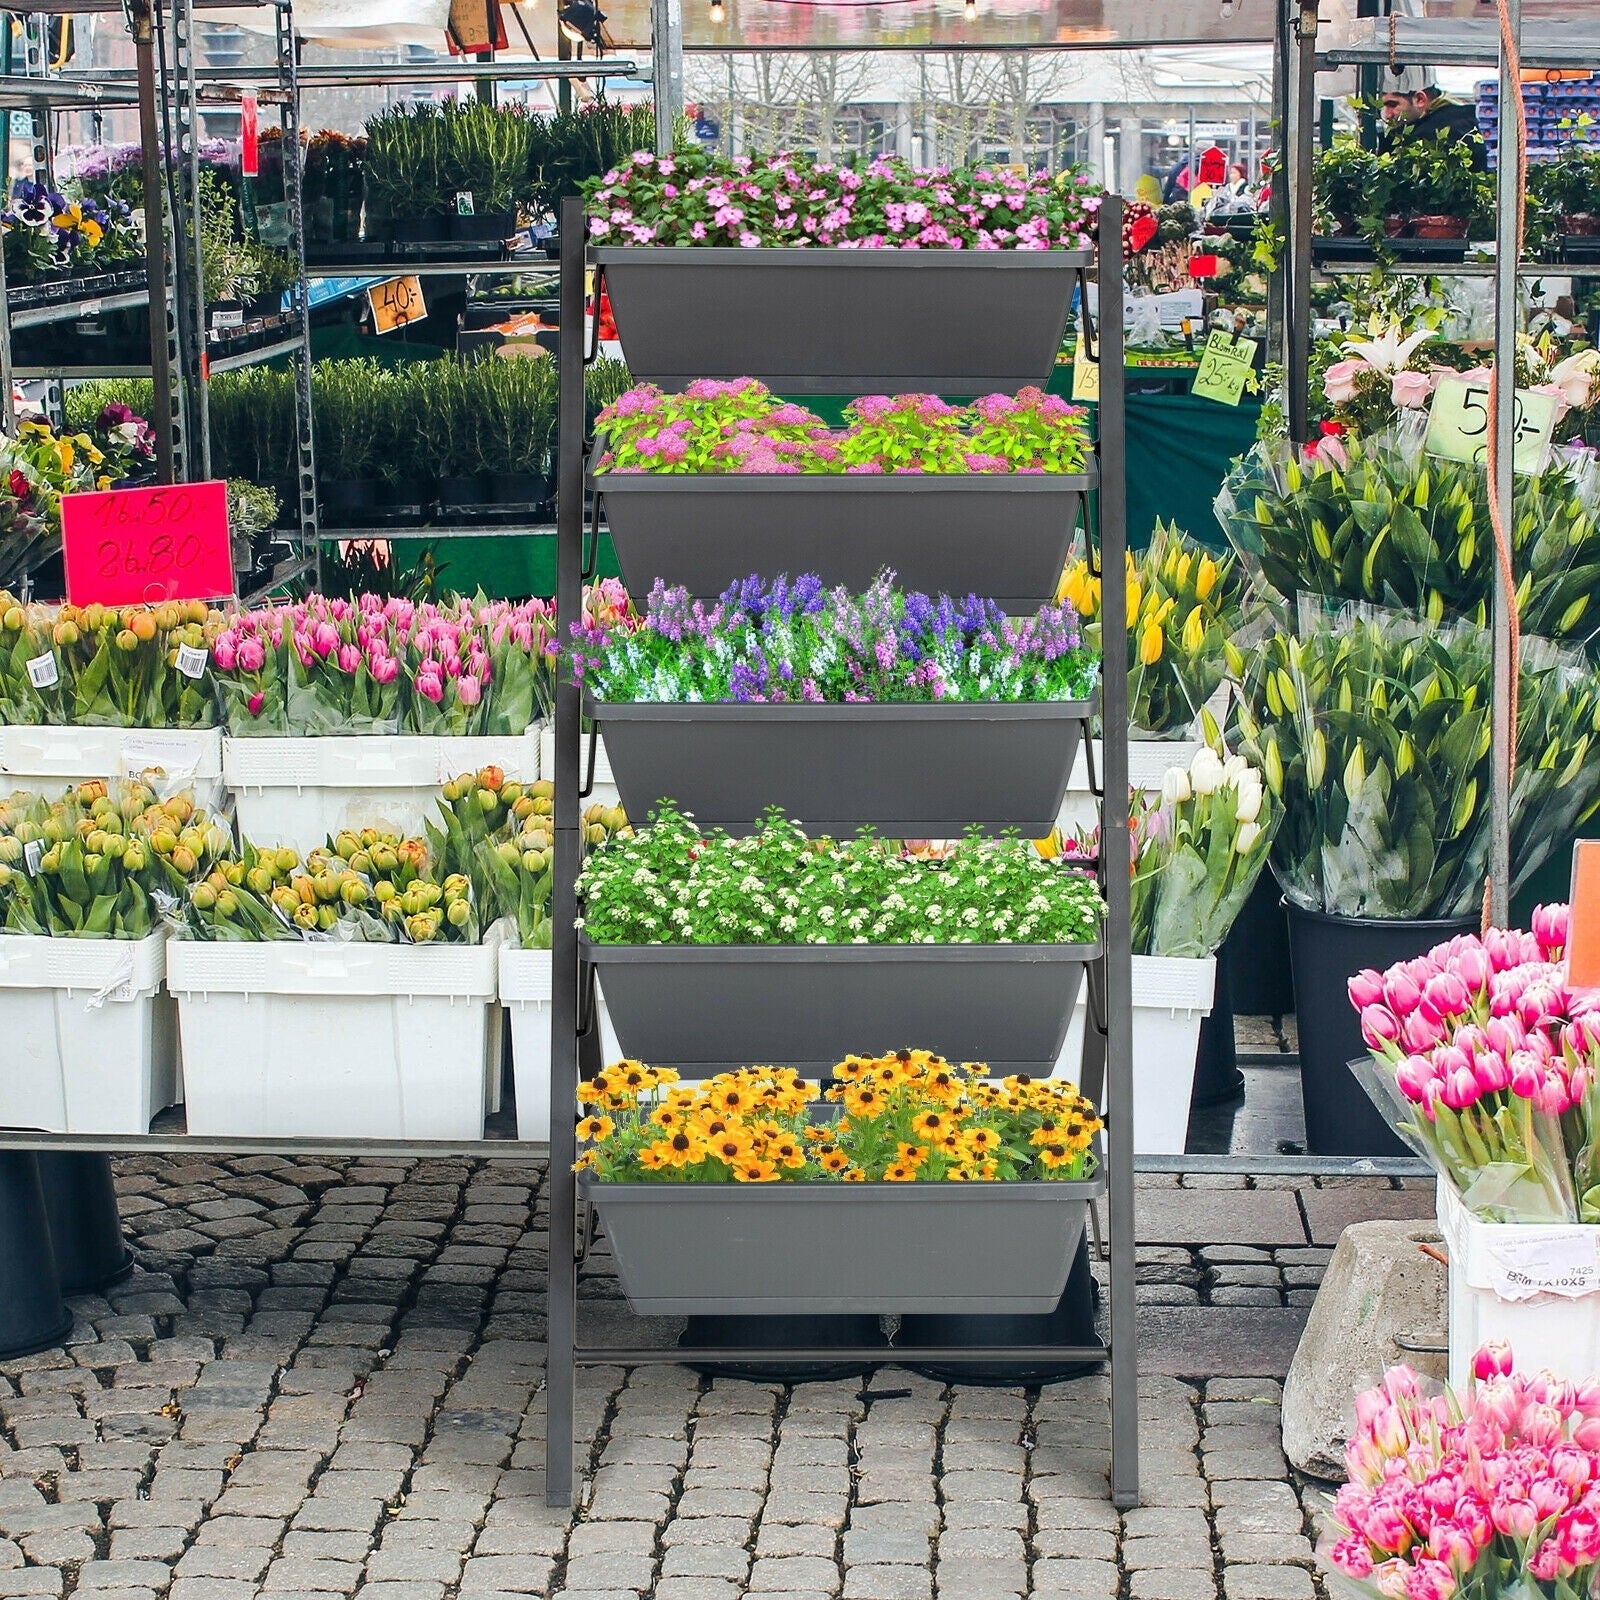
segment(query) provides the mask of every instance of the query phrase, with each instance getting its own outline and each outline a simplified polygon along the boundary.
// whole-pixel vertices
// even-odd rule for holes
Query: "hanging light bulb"
[[[965,17],[968,22],[976,20],[978,13],[978,7],[977,0],[965,0]]]
[[[725,20],[725,9],[723,0],[710,0],[709,13],[709,18],[712,24],[722,24]]]
[[[1221,0],[1220,12],[1223,20],[1231,20],[1235,12],[1235,0]]]

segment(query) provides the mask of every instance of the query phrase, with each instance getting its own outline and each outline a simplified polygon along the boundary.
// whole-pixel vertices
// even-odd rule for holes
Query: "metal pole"
[[[658,155],[670,155],[674,147],[676,127],[684,106],[683,27],[682,0],[652,0],[652,77],[656,132],[656,151]]]
[[[1098,285],[1100,400],[1098,410],[1100,464],[1099,523],[1102,570],[1103,638],[1112,642],[1103,652],[1101,707],[1103,742],[1102,857],[1111,864],[1104,883],[1108,909],[1105,939],[1106,1062],[1108,1106],[1112,1432],[1111,1490],[1114,1503],[1125,1510],[1139,1500],[1132,1049],[1131,886],[1128,872],[1115,869],[1129,825],[1127,616],[1124,571],[1126,545],[1125,351],[1122,237],[1124,201],[1115,195],[1104,202],[1099,222],[1100,254]]]
[[[313,361],[307,269],[304,193],[304,148],[301,142],[299,68],[299,45],[295,35],[292,7],[286,0],[277,21],[277,49],[281,84],[288,92],[281,119],[284,136],[284,175],[292,228],[292,247],[297,277],[290,291],[291,316],[298,347],[295,357],[298,518],[300,533],[300,560],[309,561],[313,580],[321,585],[322,548],[318,518],[312,386]]]
[[[549,1201],[549,1313],[547,1371],[546,1497],[548,1506],[563,1507],[572,1503],[577,1265],[575,1258],[575,1111],[578,1076],[579,962],[576,886],[581,857],[579,788],[580,692],[565,659],[559,665],[555,695],[555,853],[553,895]],[[585,407],[585,222],[581,198],[563,199],[559,219],[561,250],[558,422],[557,529],[557,618],[564,630],[581,614]]]
[[[1497,176],[1496,381],[1492,387],[1490,424],[1495,433],[1497,459],[1496,492],[1508,535],[1515,516],[1516,356],[1519,318],[1520,122],[1513,111],[1522,89],[1503,46],[1500,57],[1500,158]],[[1492,925],[1507,926],[1510,901],[1510,800],[1515,738],[1512,632],[1515,603],[1496,560],[1493,614],[1493,672],[1490,873],[1488,913]],[[1520,46],[1522,0],[1507,0],[1512,39]]]
[[[154,394],[151,421],[156,437],[158,479],[163,483],[174,483],[173,377],[169,357],[168,320],[169,275],[163,209],[162,138],[157,112],[153,22],[149,0],[132,0],[130,13],[137,74],[144,194],[144,219],[148,285],[150,297],[150,353]]]
[[[1287,410],[1290,438],[1301,444],[1309,437],[1309,375],[1312,323],[1311,298],[1311,253],[1316,71],[1317,0],[1286,0],[1290,6],[1299,6],[1291,46],[1291,79],[1288,96],[1289,120],[1289,148],[1285,153],[1283,180],[1288,184],[1289,266],[1289,299],[1286,322]]]

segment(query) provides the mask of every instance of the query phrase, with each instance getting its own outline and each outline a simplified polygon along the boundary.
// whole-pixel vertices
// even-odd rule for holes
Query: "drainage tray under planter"
[[[1055,1310],[1087,1224],[1087,1204],[1103,1190],[1103,1181],[948,1184],[775,1183],[764,1185],[601,1183],[586,1173],[579,1178],[580,1194],[596,1206],[611,1244],[623,1290],[635,1311],[652,1315],[841,1314],[1037,1314]]]
[[[1096,702],[887,704],[599,703],[586,698],[586,712],[601,724],[623,807],[642,820],[663,797],[674,801],[704,826],[748,833],[769,806],[777,805],[813,834],[851,836],[865,823],[889,838],[955,838],[973,822],[993,832],[1016,826],[1028,837],[1043,837],[1056,824],[1083,728]]]
[[[915,391],[967,395],[1045,385],[1053,371],[1081,271],[1093,263],[1089,251],[848,250],[804,247],[704,248],[599,246],[590,253],[602,265],[625,360],[635,379],[676,391],[698,378],[756,376],[780,394],[834,394]]]
[[[609,1014],[625,1054],[699,1078],[751,1063],[789,1065],[812,1077],[824,1076],[847,1055],[911,1047],[932,1050],[954,1061],[985,1062],[994,1075],[1051,1076],[1064,1043],[1086,963],[1100,955],[1099,945],[802,945],[794,946],[600,945],[583,939],[583,956],[597,967]]]
[[[1072,475],[749,475],[715,476],[606,472],[595,477],[623,576],[632,593],[645,594],[656,579],[685,587],[694,598],[713,599],[750,572],[818,575],[826,583],[864,591],[883,568],[892,569],[905,590],[993,597],[1008,614],[1032,614],[1054,599],[1077,525],[1083,495],[1096,481],[1093,471]]]

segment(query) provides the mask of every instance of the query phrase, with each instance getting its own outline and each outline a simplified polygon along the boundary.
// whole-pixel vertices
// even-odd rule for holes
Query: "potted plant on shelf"
[[[361,524],[369,518],[377,497],[375,485],[382,463],[389,455],[380,395],[393,382],[390,374],[373,360],[315,364],[312,374],[312,399],[320,459],[328,464],[319,475],[318,488],[325,518],[331,526]]]
[[[145,1134],[152,1116],[178,1098],[176,1040],[170,999],[161,993],[167,941],[157,902],[183,892],[210,869],[228,847],[228,831],[179,790],[159,800],[149,783],[91,781],[47,794],[19,793],[0,803],[0,1014],[12,1067],[0,1088],[0,1115],[7,1125],[75,1133]]]
[[[1285,810],[1273,847],[1273,866],[1288,905],[1309,1147],[1320,1154],[1398,1153],[1401,1148],[1383,1120],[1353,1090],[1347,1064],[1361,1052],[1359,1032],[1343,997],[1344,978],[1356,968],[1387,966],[1479,925],[1488,858],[1491,653],[1487,633],[1462,622],[1446,628],[1418,619],[1331,615],[1298,638],[1282,632],[1269,640],[1243,672],[1237,713],[1243,748]],[[1600,799],[1600,768],[1588,756],[1600,726],[1600,685],[1587,663],[1527,640],[1524,644],[1511,820],[1513,876],[1519,887]]]
[[[997,1070],[1048,1077],[1057,1061],[1085,964],[1097,954],[1103,906],[1093,880],[1063,864],[1046,862],[1023,840],[970,837],[932,853],[908,854],[869,834],[844,843],[813,840],[775,810],[748,839],[710,833],[665,802],[649,826],[592,852],[581,876],[583,955],[597,970],[623,1049],[699,1075],[752,1061],[772,1061],[820,1072],[870,1038],[916,1031],[954,1059],[978,1059],[981,1044]]]
[[[761,526],[767,570],[816,573],[825,583],[864,589],[883,566],[893,567],[908,587],[930,593],[983,593],[1011,613],[1033,613],[1052,599],[1074,535],[1084,494],[1097,481],[1084,410],[1032,387],[1015,396],[988,395],[963,408],[931,395],[865,396],[846,409],[843,428],[831,429],[805,406],[780,400],[753,378],[701,380],[671,397],[648,385],[629,389],[601,412],[596,425],[603,435],[593,485],[603,498],[621,569],[641,592],[659,577],[707,601],[721,593],[730,575],[748,568],[749,527]],[[992,534],[980,544],[970,533],[979,519]]]
[[[447,359],[429,366],[425,402],[416,418],[421,448],[434,469],[441,512],[479,514],[492,497],[488,474],[480,470],[478,440],[480,421],[478,362],[465,363]]]
[[[495,107],[473,99],[445,103],[445,156],[443,172],[446,199],[451,205],[451,237],[457,241],[503,244],[516,230],[518,204],[527,191],[533,122],[522,106]]]
[[[637,151],[655,149],[655,116],[652,104],[623,104],[606,98],[603,85],[596,98],[574,109],[533,117],[529,170],[531,198],[535,212],[558,222],[560,202],[565,198],[582,194],[584,184],[599,179]]]
[[[758,162],[687,150],[662,159],[640,150],[587,188],[590,230],[630,367],[640,378],[676,390],[698,377],[757,376],[786,394],[915,390],[957,394],[1043,385],[1052,373],[1080,271],[1087,268],[1097,193],[1081,173],[1024,175],[985,168],[922,172],[887,156],[856,168],[782,153]],[[938,341],[924,337],[928,326],[941,328]]]
[[[389,109],[367,121],[365,175],[367,201],[366,226],[369,238],[376,229],[397,244],[441,241],[449,237],[453,195],[447,191],[446,173],[447,155],[443,109],[425,101]]]
[[[482,925],[468,877],[442,871],[425,840],[367,826],[344,830],[304,857],[292,849],[259,849],[247,842],[188,890],[179,908],[167,971],[168,988],[178,999],[189,1129],[216,1135],[481,1138],[489,1070],[501,1060],[494,987],[503,928]]]
[[[1376,153],[1363,148],[1356,139],[1346,138],[1337,140],[1317,157],[1314,175],[1314,194],[1317,216],[1323,232],[1339,239],[1351,239],[1359,236],[1359,220],[1371,213],[1378,162]]]
[[[1389,248],[1406,251],[1406,240],[1427,241],[1433,253],[1447,251],[1482,228],[1492,216],[1491,180],[1474,168],[1470,148],[1465,141],[1409,137],[1379,157],[1374,192],[1375,203],[1382,205],[1386,233],[1390,232],[1388,218],[1403,218],[1403,231],[1399,242],[1391,235]]]
[[[1099,1183],[1096,1110],[1070,1085],[1008,1078],[1003,1085],[985,1081],[983,1064],[956,1065],[924,1049],[852,1055],[830,1067],[837,1084],[823,1096],[791,1070],[761,1066],[724,1074],[696,1087],[681,1086],[674,1071],[623,1059],[581,1086],[580,1190],[602,1216],[629,1302],[640,1314],[739,1315],[928,1313],[1036,1314],[1053,1310],[1061,1296]],[[799,1249],[800,1242],[848,1236],[849,1251]]]
[[[1597,247],[1590,242],[1600,233],[1600,148],[1575,140],[1566,144],[1555,161],[1541,162],[1531,170],[1529,180],[1529,208],[1534,220],[1564,243],[1565,253],[1574,257],[1591,257]]]
[[[541,357],[511,356],[480,361],[469,373],[479,467],[489,480],[490,503],[502,510],[520,509],[525,516],[548,500],[551,489],[548,469],[553,443],[557,402],[555,362]]]
[[[1077,617],[1067,608],[1049,607],[1030,619],[1007,619],[992,602],[901,593],[884,573],[863,596],[825,588],[815,576],[737,583],[711,609],[657,583],[643,627],[613,632],[578,627],[572,659],[584,682],[586,713],[602,725],[623,805],[639,816],[666,792],[706,823],[744,831],[773,804],[822,832],[846,832],[867,821],[892,837],[954,837],[970,824],[996,830],[1017,826],[1043,836],[1053,824],[1098,683],[1098,656],[1084,646]]]

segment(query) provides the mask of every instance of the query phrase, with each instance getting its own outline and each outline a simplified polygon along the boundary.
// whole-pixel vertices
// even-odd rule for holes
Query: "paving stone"
[[[1118,1568],[1111,1560],[1046,1559],[1035,1561],[1031,1574],[1033,1600],[1091,1600],[1106,1600],[1117,1593],[1119,1582]]]
[[[120,1560],[86,1561],[79,1569],[76,1581],[76,1591],[143,1589],[158,1592],[164,1592],[173,1578],[170,1569],[159,1560]],[[0,1592],[5,1592],[7,1580],[0,1577]]]
[[[1301,1190],[1301,1197],[1313,1245],[1336,1246],[1340,1235],[1349,1224],[1362,1221],[1432,1219],[1436,1213],[1433,1187],[1430,1183],[1418,1189],[1394,1190],[1383,1187],[1356,1186]]]
[[[1316,1592],[1310,1573],[1302,1568],[1284,1565],[1242,1565],[1226,1567],[1224,1574],[1224,1592],[1228,1600],[1313,1600]]]
[[[808,1592],[834,1594],[838,1592],[840,1584],[840,1571],[831,1559],[807,1556],[758,1558],[750,1570],[746,1589],[751,1594]]]
[[[844,1578],[841,1600],[930,1600],[932,1593],[932,1575],[926,1568],[906,1565],[870,1565],[848,1568]]]

